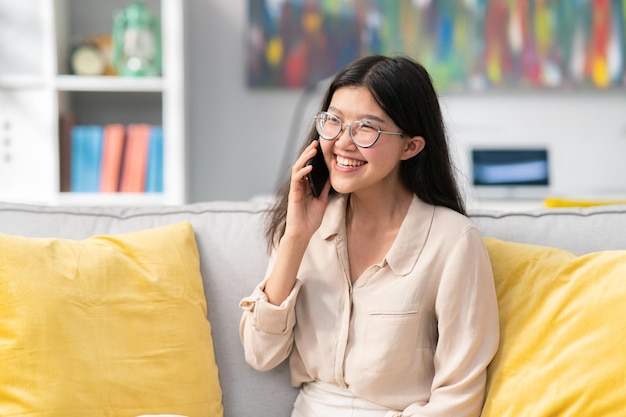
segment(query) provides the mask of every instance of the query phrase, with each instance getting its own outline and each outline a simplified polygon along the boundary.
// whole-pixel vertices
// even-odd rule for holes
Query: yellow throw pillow
[[[557,416],[596,417],[623,416],[626,409],[626,251],[606,251],[579,256],[561,249],[508,242],[485,238],[493,268],[500,312],[501,340],[499,351],[488,369],[488,385],[483,417]]]
[[[0,416],[57,417],[132,417],[143,414],[179,414],[192,417],[222,416],[221,394],[199,264],[199,256],[191,223],[182,222],[163,227],[112,236],[98,236],[83,240],[19,237],[0,234]]]

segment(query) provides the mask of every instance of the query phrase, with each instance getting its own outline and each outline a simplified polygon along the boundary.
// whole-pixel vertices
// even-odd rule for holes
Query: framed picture
[[[305,88],[332,75],[353,59],[370,54],[406,54],[420,61],[430,72],[438,89],[442,91],[482,91],[492,89],[602,89],[626,87],[626,34],[624,30],[626,17],[626,1],[619,0],[308,0],[248,0],[248,30],[247,83],[252,88]]]

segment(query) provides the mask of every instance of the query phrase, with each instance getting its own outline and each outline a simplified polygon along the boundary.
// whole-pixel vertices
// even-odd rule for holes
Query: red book
[[[127,127],[127,134],[120,187],[120,191],[125,192],[144,192],[145,188],[148,154],[150,131],[150,126],[147,124],[132,124]]]
[[[104,132],[102,162],[100,181],[100,192],[117,192],[119,189],[119,183],[122,164],[122,156],[124,148],[124,139],[125,129],[123,125],[119,124],[105,125]]]

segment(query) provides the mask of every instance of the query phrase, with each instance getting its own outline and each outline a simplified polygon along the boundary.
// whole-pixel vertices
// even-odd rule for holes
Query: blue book
[[[70,191],[75,192],[98,192],[99,190],[103,139],[103,127],[96,125],[77,125],[73,127],[71,134],[71,176]]]
[[[150,129],[147,166],[145,192],[163,192],[163,130],[161,126],[151,126]]]

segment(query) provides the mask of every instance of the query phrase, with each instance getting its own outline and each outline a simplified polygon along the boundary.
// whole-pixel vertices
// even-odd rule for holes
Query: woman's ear
[[[413,136],[406,139],[405,145],[402,156],[401,160],[407,160],[413,157],[421,152],[424,148],[426,144],[424,138],[420,136]]]

